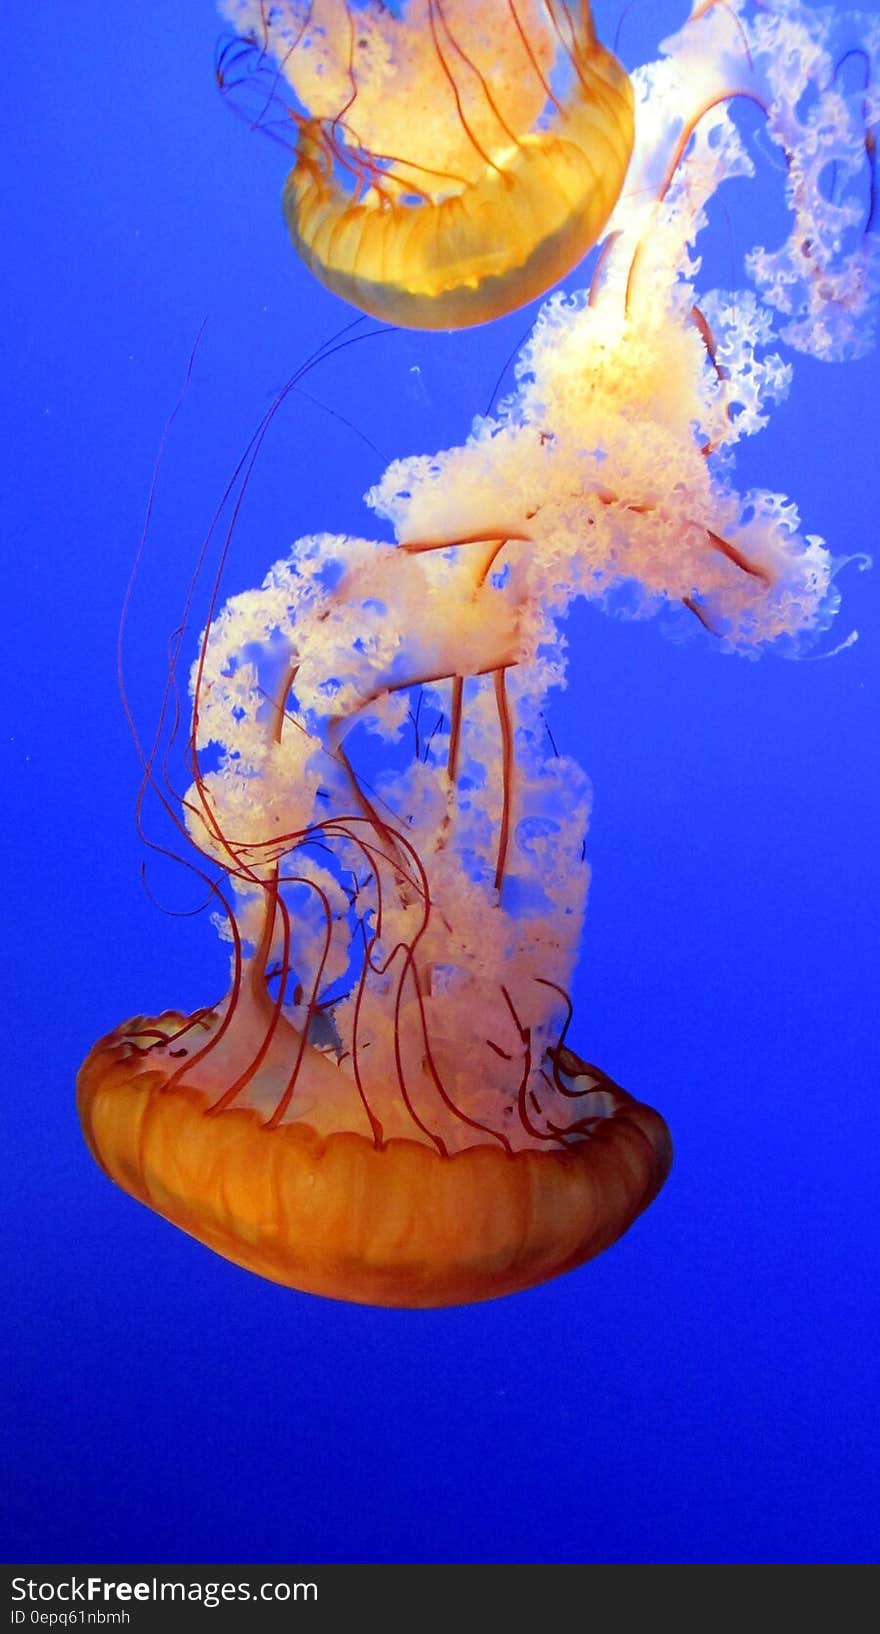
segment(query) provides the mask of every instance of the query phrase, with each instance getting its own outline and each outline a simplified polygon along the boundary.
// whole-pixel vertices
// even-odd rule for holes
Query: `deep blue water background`
[[[146,728],[164,685],[166,641],[212,507],[256,419],[296,364],[351,317],[297,265],[279,217],[285,154],[234,119],[213,85],[211,3],[100,7],[74,0],[30,11],[14,33],[3,92],[12,198],[3,257],[5,694],[3,779],[5,1061],[3,1107],[5,1295],[3,1554],[31,1562],[864,1562],[877,1560],[878,828],[877,734],[880,627],[877,574],[845,568],[834,642],[857,625],[858,645],[827,662],[737,661],[697,630],[685,645],[582,608],[572,620],[571,686],[553,714],[554,735],[588,767],[596,791],[589,850],[595,880],[576,991],[575,1045],[667,1115],[676,1142],[676,1167],[661,1198],[612,1252],[557,1283],[491,1305],[438,1313],[381,1312],[295,1295],[230,1266],[109,1186],[85,1151],[72,1102],[76,1067],[95,1038],[131,1012],[198,1005],[222,988],[224,960],[205,918],[169,918],[155,903],[192,907],[187,882],[150,867],[145,891],[133,817],[138,771],[115,685],[115,633],[161,432],[201,322],[207,320],[192,386],[170,440],[127,652],[134,708]],[[317,528],[373,531],[359,498],[391,454],[431,450],[464,436],[529,320],[522,314],[466,337],[386,335],[337,354],[284,415],[261,463],[226,584],[247,587],[295,536]],[[877,547],[876,357],[845,367],[800,361],[793,396],[741,459],[742,479],[786,489],[839,556]],[[780,195],[780,175],[767,165],[752,194],[737,183],[715,221],[706,282],[727,282]],[[623,19],[622,51],[635,63],[686,7],[643,3]],[[620,0],[594,8],[607,39],[624,9]]]

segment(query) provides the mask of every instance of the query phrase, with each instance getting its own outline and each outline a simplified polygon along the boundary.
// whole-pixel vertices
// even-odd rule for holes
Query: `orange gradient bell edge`
[[[486,1300],[523,1289],[573,1268],[615,1242],[658,1192],[667,1172],[672,1152],[663,1119],[567,1052],[563,1055],[565,1078],[594,1134],[567,1149],[507,1151],[497,1144],[470,1144],[450,1154],[415,1139],[393,1138],[381,1144],[359,1132],[339,1131],[321,1136],[308,1121],[283,1122],[272,1129],[253,1106],[211,1115],[211,1097],[194,1081],[170,1083],[177,1065],[165,1051],[134,1057],[145,1032],[165,1030],[172,1039],[186,1023],[183,1017],[131,1022],[95,1047],[80,1073],[78,1096],[81,1121],[93,1155],[116,1183],[182,1229],[249,1271],[303,1291],[373,1305],[427,1307]]]
[[[268,71],[262,118],[282,108],[295,132],[295,162],[284,187],[283,207],[293,245],[317,279],[360,310],[397,325],[431,329],[459,328],[495,319],[542,294],[580,262],[603,231],[622,187],[633,144],[633,98],[627,74],[597,39],[587,0],[410,0],[398,15],[383,6],[350,5],[346,0],[226,0],[221,10]],[[217,64],[221,86],[233,96],[255,68],[236,43]],[[287,82],[302,110],[286,105],[280,88]]]
[[[871,344],[878,269],[871,100],[879,80],[880,22],[778,0],[703,0],[657,61],[633,72],[637,135],[629,175],[585,291],[547,300],[518,361],[515,389],[459,446],[393,461],[366,497],[392,539],[319,533],[298,540],[255,589],[219,595],[255,456],[295,377],[273,403],[227,493],[228,515],[199,558],[208,612],[190,674],[191,726],[179,742],[178,676],[197,583],[178,622],[162,717],[142,753],[142,813],[151,799],[175,832],[157,844],[164,855],[186,845],[230,958],[229,991],[220,1005],[130,1022],[96,1044],[79,1074],[79,1113],[94,1157],[125,1190],[237,1264],[298,1289],[377,1304],[441,1305],[511,1293],[573,1267],[618,1239],[661,1187],[671,1158],[663,1120],[570,1050],[571,988],[586,908],[589,783],[548,722],[552,691],[566,683],[565,618],[575,598],[642,620],[653,613],[730,653],[798,652],[830,628],[839,601],[830,553],[780,492],[736,486],[736,444],[759,431],[790,385],[794,352],[830,361],[862,355]],[[733,113],[750,103],[788,178],[789,236],[746,257],[751,285],[732,291],[698,290],[700,236],[720,184],[754,167]],[[860,74],[835,72],[856,37]],[[213,538],[221,539],[214,583],[208,565]]]

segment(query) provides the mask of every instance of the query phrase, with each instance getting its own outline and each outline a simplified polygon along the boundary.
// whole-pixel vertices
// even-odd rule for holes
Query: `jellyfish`
[[[633,143],[632,97],[629,80],[614,56],[597,41],[588,0],[493,0],[410,0],[399,16],[382,5],[335,0],[224,0],[223,11],[242,37],[226,47],[217,66],[222,88],[235,94],[252,79],[268,80],[257,123],[281,102],[279,85],[286,80],[303,110],[283,108],[296,128],[295,162],[283,189],[283,209],[293,244],[315,276],[334,292],[374,317],[417,328],[442,329],[483,323],[533,300],[573,269],[600,236],[620,192]]]
[[[796,0],[699,4],[656,61],[633,74],[636,133],[631,169],[584,291],[550,295],[519,358],[512,391],[456,448],[394,460],[365,497],[394,538],[308,535],[275,563],[260,586],[213,605],[190,673],[189,777],[177,819],[201,861],[230,959],[230,989],[219,1005],[128,1020],[96,1044],[79,1073],[79,1112],[92,1154],[119,1186],[230,1260],[296,1289],[369,1304],[423,1307],[478,1301],[521,1290],[581,1264],[618,1240],[661,1189],[671,1162],[666,1122],[572,1049],[570,985],[587,903],[589,788],[584,771],[547,733],[546,706],[565,681],[565,617],[577,597],[628,617],[660,616],[731,653],[796,652],[828,630],[838,605],[837,562],[784,494],[736,486],[737,443],[759,432],[792,383],[792,352],[845,360],[869,346],[877,278],[873,164],[880,21],[811,11]],[[755,163],[735,112],[748,99],[785,163],[789,235],[746,256],[747,286],[699,291],[699,239],[721,183],[751,176]],[[857,57],[845,62],[840,37],[859,40]]]

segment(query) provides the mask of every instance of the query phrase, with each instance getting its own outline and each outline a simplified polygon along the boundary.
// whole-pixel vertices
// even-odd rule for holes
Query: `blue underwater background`
[[[5,1291],[2,1546],[9,1561],[863,1563],[878,1558],[878,914],[880,583],[854,561],[840,572],[841,613],[811,658],[735,659],[694,624],[686,641],[579,606],[570,620],[570,686],[554,703],[553,734],[590,772],[592,897],[576,984],[573,1045],[668,1118],[677,1159],[662,1195],[614,1250],[564,1279],[498,1303],[440,1312],[376,1311],[294,1294],[229,1265],[112,1187],[89,1158],[75,1117],[74,1074],[94,1039],[134,1012],[196,1007],[222,992],[226,959],[185,875],[145,859],[133,821],[139,770],[116,688],[115,637],[162,431],[204,320],[192,381],[168,441],[125,653],[133,710],[147,733],[165,683],[167,646],[211,512],[257,420],[293,369],[352,318],[295,260],[279,212],[286,153],[234,118],[214,85],[212,50],[220,31],[210,0],[99,7],[74,0],[28,11],[7,42],[3,324],[5,683],[3,764],[5,1065],[2,1097]],[[360,498],[391,456],[460,442],[531,321],[522,313],[464,336],[387,333],[340,350],[306,378],[277,421],[251,484],[225,588],[253,585],[295,537],[314,529],[376,531]],[[848,366],[798,359],[792,395],[740,456],[741,481],[786,490],[839,558],[877,550],[877,354]],[[739,281],[742,252],[778,224],[783,186],[754,122],[759,182],[731,184],[713,216],[702,286]],[[686,12],[685,0],[601,0],[597,24],[634,66]],[[835,657],[816,659],[857,627],[859,641]]]

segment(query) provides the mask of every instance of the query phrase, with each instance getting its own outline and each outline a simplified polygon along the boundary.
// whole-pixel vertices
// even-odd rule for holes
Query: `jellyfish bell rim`
[[[294,248],[316,281],[349,305],[381,322],[404,328],[434,332],[475,328],[510,315],[544,296],[575,269],[599,241],[613,211],[617,195],[608,198],[604,209],[588,223],[585,213],[574,206],[552,231],[537,240],[519,261],[510,260],[504,269],[475,272],[465,262],[446,283],[435,277],[430,287],[426,279],[395,283],[326,261],[302,221],[299,196],[300,175],[296,169],[291,171],[282,195],[282,208]],[[446,201],[448,218],[452,218],[457,200]],[[367,216],[367,206],[354,206]]]
[[[578,53],[576,83],[582,99],[561,106],[557,122],[524,134],[497,160],[488,160],[476,179],[446,197],[415,205],[368,192],[357,200],[335,180],[325,145],[327,120],[301,118],[295,160],[282,191],[282,209],[294,248],[317,281],[353,306],[379,320],[404,327],[433,331],[474,327],[508,315],[541,296],[575,269],[602,236],[623,188],[633,150],[635,108],[631,80],[612,52],[590,37]],[[524,237],[519,223],[531,223],[532,237]]]
[[[616,1242],[658,1194],[672,1165],[671,1136],[661,1116],[566,1050],[566,1075],[586,1073],[613,1097],[613,1110],[588,1138],[552,1151],[474,1143],[448,1155],[418,1140],[395,1137],[381,1144],[353,1130],[320,1135],[304,1120],[270,1126],[255,1108],[238,1105],[211,1114],[215,1093],[181,1077],[179,1062],[131,1049],[131,1021],[96,1042],[77,1075],[77,1105],[86,1143],[99,1166],[122,1189],[227,1260],[283,1286],[352,1303],[399,1308],[433,1308],[480,1302],[525,1290],[574,1269]]]

